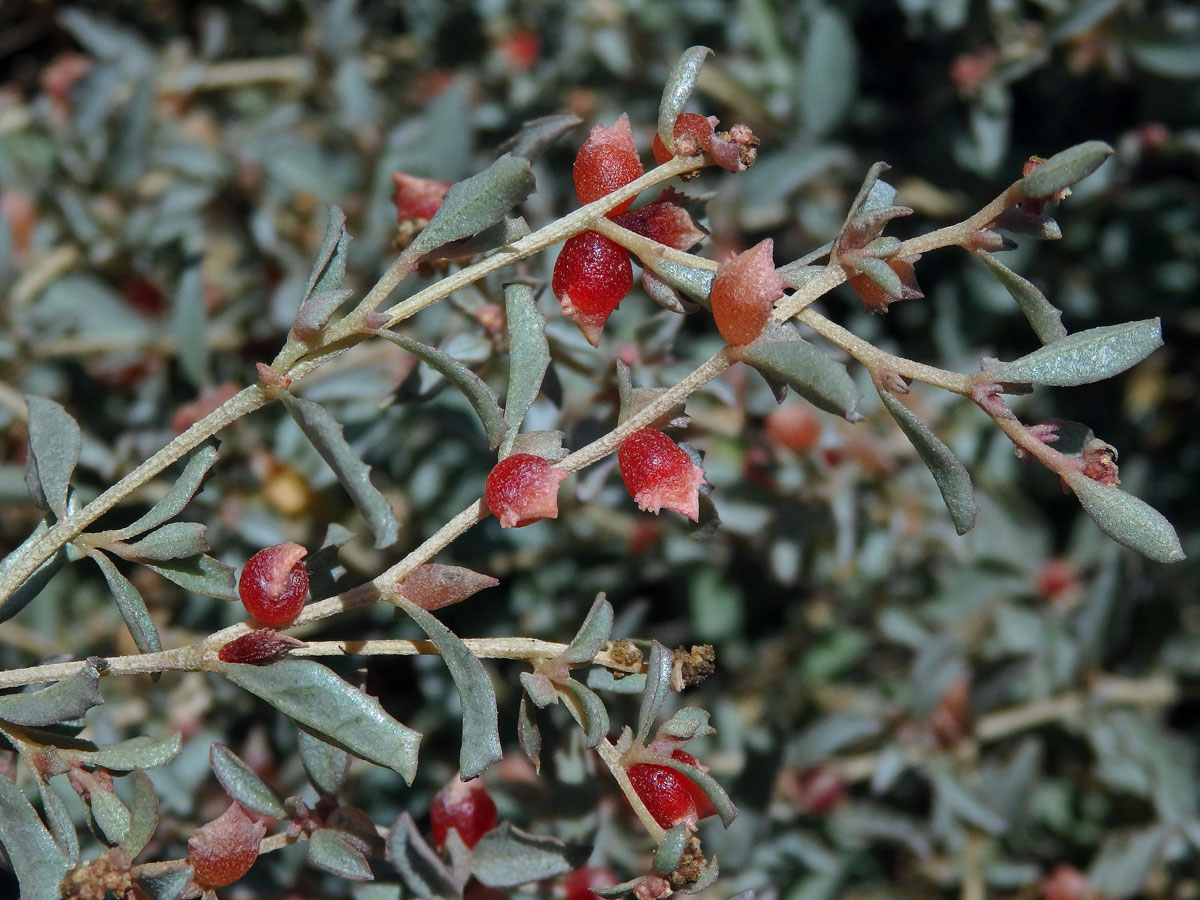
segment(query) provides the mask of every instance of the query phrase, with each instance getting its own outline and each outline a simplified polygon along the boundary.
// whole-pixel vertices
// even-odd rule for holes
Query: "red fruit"
[[[442,850],[449,830],[454,829],[467,848],[473,848],[484,834],[495,828],[498,820],[497,809],[482,783],[477,780],[464,782],[457,777],[435,795],[430,808],[430,820],[434,845],[437,850]]]
[[[699,820],[715,814],[716,810],[706,796],[689,778],[669,767],[652,763],[636,763],[628,767],[627,774],[635,791],[657,823],[662,827],[670,828],[682,821],[693,827]],[[676,761],[694,766],[698,765],[695,758],[677,748],[671,755]]]
[[[636,431],[623,440],[618,450],[619,467],[625,486],[641,510],[657,513],[664,507],[681,513],[694,521],[698,521],[698,489],[704,482],[704,473],[702,468],[694,464],[686,452],[661,432],[649,428]]]
[[[545,517],[557,518],[557,493],[559,485],[567,476],[567,471],[555,467],[546,459],[531,454],[517,453],[500,460],[489,474],[485,486],[485,498],[489,511],[499,519],[502,527],[524,527]]]
[[[764,432],[770,443],[797,453],[803,453],[812,449],[820,438],[821,424],[819,417],[810,407],[799,403],[790,403],[773,409],[764,419]]]
[[[296,618],[304,603],[308,590],[308,574],[301,561],[308,552],[301,545],[289,542],[258,551],[247,562],[238,580],[238,593],[247,611],[259,621],[272,626],[286,625]]]
[[[1036,591],[1042,597],[1049,600],[1061,600],[1077,594],[1082,581],[1079,571],[1071,560],[1060,557],[1054,557],[1046,561],[1036,578]]]
[[[596,124],[592,129],[589,137],[581,147],[574,162],[573,176],[577,195],[581,203],[590,203],[630,183],[643,175],[644,171],[637,153],[628,116],[623,113],[613,126],[606,128]],[[607,215],[611,217],[629,208],[635,198],[631,198],[615,207]]]
[[[732,345],[747,345],[759,336],[769,319],[774,302],[782,296],[785,283],[773,265],[773,240],[766,239],[750,249],[727,261],[720,263],[713,283],[710,297],[713,316],[720,334]]]
[[[715,117],[707,117],[694,113],[683,113],[676,118],[672,130],[675,147],[674,155],[669,151],[656,133],[651,147],[656,161],[660,164],[665,163],[674,156],[694,156],[701,152],[710,150],[717,121]]]
[[[303,642],[270,629],[256,629],[223,645],[218,654],[218,658],[224,662],[255,665],[264,665],[287,656],[290,650],[296,647],[303,646]]]
[[[679,194],[669,187],[656,200],[639,208],[616,216],[615,221],[621,226],[660,243],[687,252],[707,234],[696,223],[679,201]]]
[[[910,261],[898,258],[887,261],[887,265],[901,278],[901,290],[899,296],[893,296],[889,294],[875,282],[864,274],[857,274],[850,277],[847,282],[863,301],[868,312],[877,313],[886,312],[889,304],[902,299],[917,299],[924,296],[916,281],[914,267]]]
[[[393,201],[397,209],[398,221],[403,222],[409,219],[430,220],[440,207],[446,193],[451,186],[451,182],[416,177],[401,173],[393,173],[392,177],[395,187]]]
[[[633,282],[632,268],[627,250],[595,231],[585,231],[566,240],[555,264],[552,279],[552,288],[561,305],[563,314],[572,319],[593,346],[597,345],[603,325],[622,299],[629,293]]]
[[[1065,863],[1060,863],[1054,869],[1050,875],[1042,881],[1040,889],[1043,900],[1087,900],[1095,895],[1089,880],[1083,872]]]
[[[576,870],[568,876],[565,882],[565,900],[603,900],[592,889],[610,887],[620,883],[619,877],[611,870],[599,867],[585,867]]]
[[[265,824],[251,820],[237,803],[233,803],[219,818],[199,828],[188,842],[188,862],[192,866],[194,880],[199,887],[206,889],[224,886],[235,882],[248,872],[257,858],[261,841],[265,833]]]

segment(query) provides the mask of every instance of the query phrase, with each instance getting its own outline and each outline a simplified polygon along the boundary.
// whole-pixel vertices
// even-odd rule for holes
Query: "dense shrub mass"
[[[824,3],[121,2],[17,3],[0,8],[0,625],[0,897],[341,897],[366,899],[694,894],[725,897],[1193,897],[1200,858],[1200,616],[1196,603],[1200,243],[1200,19],[1190,4]],[[267,547],[292,554],[238,597],[236,574]]]

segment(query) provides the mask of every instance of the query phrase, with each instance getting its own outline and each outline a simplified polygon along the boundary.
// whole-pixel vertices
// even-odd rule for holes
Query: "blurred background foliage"
[[[913,215],[890,230],[903,238],[967,216],[1020,174],[1023,161],[1090,138],[1110,141],[1117,155],[1060,206],[1061,242],[1025,240],[1004,259],[1062,307],[1071,331],[1161,314],[1167,346],[1130,374],[1086,388],[1039,392],[1016,403],[1025,421],[1056,417],[1082,422],[1120,450],[1124,484],[1171,517],[1191,558],[1199,556],[1197,377],[1200,373],[1200,12],[1192,2],[907,0],[470,2],[113,2],[88,5],[16,0],[0,8],[0,538],[7,553],[39,520],[24,491],[22,393],[52,396],[80,420],[85,435],[79,482],[97,492],[157,448],[229,384],[243,386],[282,343],[324,228],[324,203],[343,206],[354,238],[347,284],[365,288],[395,255],[391,172],[455,181],[484,167],[525,120],[565,110],[604,124],[628,111],[646,159],[662,83],[678,52],[695,43],[714,48],[691,108],[752,126],[763,142],[757,165],[743,177],[711,172],[685,187],[717,253],[773,236],[781,264],[831,239],[869,164],[882,158]],[[1032,896],[1058,863],[1083,869],[1106,896],[1199,897],[1200,609],[1192,560],[1168,569],[1136,558],[1101,536],[1050,474],[1022,463],[974,407],[920,388],[916,406],[973,471],[983,507],[975,531],[957,538],[926,469],[871,399],[855,427],[788,399],[779,408],[758,376],[740,367],[692,397],[685,440],[701,452],[723,526],[704,542],[679,517],[638,514],[608,462],[568,480],[558,521],[506,533],[490,518],[439,558],[499,576],[502,586],[441,616],[460,636],[519,635],[568,640],[599,590],[618,608],[617,634],[717,647],[718,673],[682,700],[711,710],[718,732],[696,750],[741,806],[733,828],[704,823],[704,842],[723,867],[715,897],[750,889],[781,898]],[[391,346],[366,345],[309,377],[301,392],[335,412],[405,524],[400,543],[383,553],[357,538],[341,551],[349,581],[372,577],[477,496],[493,459],[465,401]],[[207,760],[210,741],[223,740],[285,793],[303,790],[294,727],[218,678],[170,675],[105,683],[106,706],[88,718],[97,739],[183,731],[184,753],[155,777],[165,816],[148,858],[178,858],[192,829],[224,808]],[[237,567],[256,548],[290,539],[316,547],[332,523],[362,532],[357,513],[292,421],[275,406],[224,432],[219,470],[190,508],[222,560]],[[638,386],[671,385],[719,345],[709,319],[665,314],[638,292],[623,303],[598,351],[589,348],[543,292],[555,364],[528,427],[563,428],[573,448],[609,430],[616,417],[615,360],[630,363]],[[1035,339],[1001,287],[967,255],[946,249],[917,264],[926,297],[871,319],[845,287],[821,302],[825,313],[889,350],[962,371],[1035,348]],[[597,846],[595,859],[629,876],[645,870],[637,827],[564,720],[548,730],[542,777],[513,761],[484,776],[504,815],[522,826]],[[340,668],[426,737],[417,785],[359,763],[347,797],[384,825],[405,809],[423,822],[431,795],[452,773],[458,742],[454,687],[437,660],[350,660]],[[0,633],[0,665],[133,651],[101,578],[70,567]],[[504,372],[502,274],[413,319],[409,333],[445,349],[499,386]],[[265,857],[227,896],[397,897],[387,865],[367,890],[307,868],[294,848]],[[130,569],[171,647],[238,620],[240,607],[187,594],[143,569]],[[570,166],[582,127],[537,162],[538,191],[523,210],[535,227],[573,208]],[[305,637],[413,636],[384,609],[323,622]],[[493,664],[506,738],[514,750],[518,665]],[[548,279],[553,252],[517,267],[524,277]],[[144,492],[111,516],[123,524],[154,499]],[[615,723],[633,716],[632,700],[612,696]]]

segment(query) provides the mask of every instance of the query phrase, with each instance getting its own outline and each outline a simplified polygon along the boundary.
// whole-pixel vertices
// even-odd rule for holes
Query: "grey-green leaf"
[[[134,771],[132,775],[132,800],[129,808],[130,814],[130,823],[122,844],[131,860],[136,858],[148,844],[156,831],[158,820],[158,796],[148,776],[143,771]]]
[[[842,122],[851,107],[857,92],[857,48],[853,33],[844,15],[833,7],[818,7],[803,47],[799,90],[801,119],[810,138],[820,138],[828,134]]]
[[[226,746],[215,741],[210,747],[209,760],[214,774],[228,795],[243,806],[260,814],[279,819],[287,819],[287,811],[279,794]]]
[[[327,225],[322,244],[318,250],[304,293],[305,300],[315,293],[333,291],[340,288],[346,270],[348,247],[350,236],[346,230],[346,218],[344,213],[338,206],[330,204],[327,208]]]
[[[182,741],[179,731],[156,740],[144,736],[139,736],[92,751],[70,751],[81,764],[99,767],[113,771],[129,771],[159,767],[168,763],[180,753]]]
[[[737,816],[738,810],[720,784],[711,776],[697,767],[671,759],[664,759],[664,764],[686,776],[704,793],[716,810],[724,825],[728,827]]]
[[[582,118],[568,114],[557,114],[536,119],[523,123],[517,134],[502,145],[500,149],[531,160],[536,158],[566,132],[582,123]]]
[[[319,828],[310,835],[307,850],[309,861],[318,868],[332,873],[342,878],[357,881],[373,881],[373,874],[363,853],[349,843],[335,829]]]
[[[502,756],[498,727],[497,703],[491,680],[479,659],[467,649],[460,639],[434,616],[404,598],[394,598],[394,602],[427,634],[446,664],[458,690],[463,714],[462,744],[460,751],[460,771],[463,781],[473,778]]]
[[[214,663],[213,669],[238,685],[259,697],[312,732],[324,736],[357,756],[395,771],[410,784],[415,774],[420,734],[398,722],[385,712],[376,699],[351,686],[331,670],[310,660],[284,659],[266,666]]]
[[[900,298],[903,287],[900,277],[884,260],[871,257],[865,257],[854,260],[854,267],[859,273],[864,275],[890,298]]]
[[[695,268],[675,261],[657,257],[643,260],[644,265],[664,282],[698,303],[707,307],[715,274],[713,270]]]
[[[190,559],[164,561],[154,564],[147,564],[149,568],[183,588],[197,594],[228,600],[238,600],[234,569],[207,555],[201,555]]]
[[[879,394],[885,406],[931,472],[942,496],[958,535],[965,534],[974,526],[978,509],[970,476],[963,464],[923,421],[888,390],[880,390]]]
[[[201,264],[198,260],[188,265],[184,270],[173,300],[171,323],[177,346],[177,355],[181,368],[193,385],[202,389],[208,382],[208,365],[207,320]]]
[[[185,865],[156,870],[151,873],[142,874],[136,879],[138,884],[151,900],[178,900],[192,881],[193,873],[191,866]]]
[[[191,456],[179,477],[164,496],[146,513],[134,522],[114,533],[114,537],[119,540],[125,540],[163,524],[178,515],[197,492],[205,475],[218,459],[218,453],[214,446],[206,445],[199,449]]]
[[[40,566],[5,600],[0,603],[0,622],[4,622],[16,615],[38,596],[52,578],[68,560],[65,546],[48,559]],[[10,566],[13,560],[20,558],[24,549],[40,537],[49,527],[44,518],[25,541],[0,563],[0,574],[4,573]]]
[[[381,549],[396,542],[399,532],[399,524],[387,499],[370,481],[370,469],[347,443],[341,426],[321,404],[286,393],[280,394],[284,404],[311,443],[333,471],[366,521],[374,537],[375,547]]]
[[[1054,155],[1027,175],[1019,183],[1023,197],[1037,199],[1054,197],[1062,190],[1080,181],[1096,170],[1114,151],[1109,145],[1101,141],[1089,141],[1074,146]]]
[[[505,154],[480,173],[455,184],[448,190],[438,211],[405,252],[407,256],[415,260],[444,244],[476,234],[501,219],[511,210],[526,199],[536,186],[529,160],[523,157]]]
[[[673,662],[673,653],[657,641],[653,641],[647,659],[646,679],[638,714],[637,737],[638,742],[645,743],[660,709],[670,693],[670,675]]]
[[[653,860],[653,871],[662,876],[666,876],[672,873],[678,866],[687,842],[690,832],[685,822],[681,822],[667,831],[655,852]]]
[[[81,669],[63,679],[37,691],[19,693],[0,696],[0,720],[14,724],[37,727],[46,726],[82,717],[89,709],[103,703],[99,685],[98,669],[89,659]]]
[[[994,363],[985,369],[990,380],[1003,383],[1073,386],[1091,383],[1119,374],[1147,357],[1162,344],[1160,320],[1156,318],[1090,329],[1070,334],[1014,361]]]
[[[540,730],[529,708],[529,697],[522,695],[520,702],[518,716],[518,734],[519,744],[524,755],[534,767],[536,772],[540,772],[541,735]]]
[[[40,507],[51,510],[60,521],[67,516],[67,499],[70,481],[81,451],[82,441],[79,426],[61,405],[49,399],[30,395],[25,397],[28,408],[28,428],[29,454],[27,459],[26,482],[35,501]]]
[[[131,815],[129,811],[115,794],[105,790],[95,790],[90,793],[88,800],[93,819],[110,846],[119,844],[125,840],[131,823]]]
[[[103,552],[95,551],[90,556],[101,569],[117,604],[119,610],[138,648],[142,653],[157,652],[163,648],[155,625],[140,593],[134,585],[118,571],[115,565]]]
[[[60,896],[59,886],[70,865],[69,860],[58,847],[22,791],[6,777],[0,775],[0,842],[4,847],[19,884],[23,900],[57,900]]]
[[[422,900],[460,900],[460,890],[451,873],[421,836],[412,816],[405,812],[396,821],[389,833],[387,841],[389,857],[399,872],[407,888]]]
[[[64,800],[54,788],[46,780],[38,779],[38,785],[44,813],[43,817],[57,845],[72,862],[78,862],[80,855],[80,848],[74,823]]]
[[[308,297],[299,308],[293,320],[293,329],[296,335],[303,340],[308,340],[316,336],[327,323],[335,311],[348,300],[355,296],[356,292],[348,288],[340,288],[333,290],[317,292]]]
[[[477,375],[462,363],[448,354],[394,331],[382,331],[379,335],[396,344],[420,359],[446,378],[463,393],[481,420],[490,449],[497,449],[510,427],[500,407],[495,392]]]
[[[574,697],[582,716],[585,735],[585,746],[590,749],[599,744],[606,736],[610,726],[609,716],[603,702],[597,694],[575,679],[567,678],[562,684]]]
[[[563,661],[573,664],[579,664],[591,661],[604,647],[610,639],[613,625],[614,615],[613,608],[602,591],[597,596],[582,625],[570,644],[560,657]]]
[[[556,838],[530,834],[514,827],[507,821],[483,836],[475,847],[471,859],[471,872],[478,880],[489,887],[509,888],[554,877],[570,871],[582,861],[578,852]]]
[[[693,707],[686,707],[679,710],[666,722],[659,729],[660,733],[684,740],[689,740],[696,737],[714,734],[715,730],[709,723],[709,713],[705,710]]]
[[[1091,479],[1079,471],[1063,476],[1085,511],[1103,532],[1116,541],[1157,562],[1170,563],[1182,561],[1185,556],[1175,529],[1163,515],[1141,500],[1114,486],[1105,485]]]
[[[551,359],[545,332],[546,320],[535,304],[532,287],[522,284],[510,284],[505,286],[506,319],[509,337],[509,381],[504,412],[504,417],[509,427],[508,437],[510,441],[518,432],[525,415],[538,395]]]
[[[323,795],[336,795],[343,786],[349,769],[350,757],[345,751],[301,730],[298,735],[298,744],[303,764],[313,786]]]
[[[735,349],[737,358],[754,367],[767,377],[778,379],[819,408],[842,416],[851,422],[862,421],[862,416],[856,411],[862,395],[844,365],[831,359],[803,340],[789,326],[772,323],[755,342]]]
[[[991,254],[984,251],[977,251],[975,255],[988,265],[1013,298],[1029,322],[1039,340],[1044,344],[1048,344],[1067,336],[1067,331],[1061,320],[1063,313],[1052,305],[1040,290],[1029,281],[1008,268]]]
[[[666,80],[658,112],[657,127],[658,136],[668,149],[674,150],[673,126],[676,119],[684,110],[687,102],[694,89],[702,67],[707,56],[713,52],[710,48],[702,46],[693,46],[684,51],[673,66]]]
[[[139,560],[158,562],[175,559],[189,558],[203,554],[210,548],[206,538],[207,526],[201,523],[187,522],[170,522],[151,532],[142,539],[126,548],[125,553]]]

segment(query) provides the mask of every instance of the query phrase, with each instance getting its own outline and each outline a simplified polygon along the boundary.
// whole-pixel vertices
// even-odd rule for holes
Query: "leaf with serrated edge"
[[[988,379],[1002,383],[1059,386],[1077,386],[1102,380],[1120,373],[1140,362],[1163,345],[1160,320],[1155,318],[1075,332],[1014,361],[989,363],[985,369]]]
[[[390,503],[370,481],[370,470],[345,440],[342,427],[322,405],[284,392],[280,395],[283,403],[314,447],[334,472],[338,480],[367,522],[374,537],[375,547],[381,549],[394,543],[398,539],[399,527]]]
[[[1182,561],[1185,556],[1175,529],[1163,515],[1140,499],[1114,486],[1105,485],[1091,479],[1080,472],[1074,472],[1063,476],[1084,510],[1104,533],[1119,543],[1157,562],[1170,563]]]
[[[39,727],[46,726],[82,717],[87,711],[103,702],[99,686],[98,670],[92,661],[88,660],[81,669],[63,679],[37,691],[0,696],[0,720],[18,725]]]
[[[471,858],[472,874],[486,886],[498,888],[509,888],[554,877],[572,870],[582,861],[579,851],[552,837],[530,834],[513,827],[509,822],[504,822],[484,835],[475,847]]]
[[[585,732],[585,747],[590,749],[595,747],[606,737],[610,724],[609,716],[603,702],[598,695],[576,680],[569,678],[563,682],[563,686],[573,695],[581,710]]]
[[[851,422],[862,421],[857,408],[862,395],[844,365],[829,358],[801,339],[790,326],[771,323],[754,343],[731,349],[735,357],[757,369],[763,374],[780,380],[818,408],[842,416]]]
[[[161,651],[162,647],[159,635],[143,599],[136,587],[118,571],[114,563],[100,551],[94,551],[90,556],[101,569],[117,603],[120,612],[140,652],[145,653]]]
[[[578,664],[589,662],[603,649],[610,639],[613,625],[614,615],[613,608],[602,591],[597,596],[582,625],[566,650],[559,657],[567,663]]]
[[[123,541],[163,524],[178,515],[187,505],[200,487],[205,475],[218,459],[218,451],[209,444],[197,450],[189,459],[180,476],[162,498],[148,511],[133,523],[114,532],[113,538]]]
[[[60,884],[70,866],[68,859],[58,847],[22,791],[8,779],[0,774],[0,839],[19,884],[23,900],[58,900]]]
[[[399,872],[407,888],[422,900],[460,900],[460,890],[450,872],[421,836],[411,815],[405,812],[396,821],[389,832],[387,841],[389,857]]]
[[[244,807],[257,813],[279,819],[287,818],[287,811],[279,794],[226,746],[215,741],[210,747],[209,758],[212,771],[228,795]]]
[[[179,754],[182,744],[180,732],[175,732],[156,741],[142,735],[92,751],[63,749],[62,753],[82,765],[101,767],[113,771],[128,771],[158,767],[169,762]]]
[[[545,332],[546,321],[534,302],[532,287],[521,284],[510,284],[505,286],[506,319],[509,337],[509,381],[504,412],[504,417],[510,428],[508,439],[516,435],[527,412],[539,393],[551,358]]]
[[[207,526],[201,523],[187,522],[172,522],[164,525],[147,535],[141,540],[127,547],[124,552],[136,559],[158,562],[174,559],[188,558],[204,554],[210,548],[206,538]]]
[[[213,669],[244,689],[259,697],[306,728],[327,738],[355,755],[397,772],[410,784],[415,774],[421,735],[394,719],[384,711],[376,699],[351,686],[330,669],[310,660],[284,659],[267,666],[258,666],[216,662],[210,664]]]
[[[416,237],[405,253],[411,258],[418,258],[444,244],[476,234],[501,219],[511,210],[526,199],[536,186],[528,158],[505,154],[480,173],[453,185],[447,192],[440,207],[428,224]]]
[[[716,810],[724,825],[728,827],[736,817],[739,812],[721,785],[711,776],[697,767],[669,758],[663,760],[663,764],[681,773],[694,783],[706,796]]]
[[[336,795],[344,784],[349,767],[350,757],[345,751],[301,730],[298,735],[298,744],[303,764],[313,786],[323,795]]]
[[[380,336],[401,347],[427,364],[442,375],[462,392],[480,419],[491,450],[500,445],[510,427],[506,422],[495,393],[482,379],[466,366],[448,354],[401,334],[391,331],[381,331]]]
[[[1038,338],[1044,344],[1048,344],[1067,336],[1068,332],[1061,320],[1062,312],[1054,307],[1040,290],[1029,281],[1011,270],[991,254],[983,251],[977,251],[975,255],[990,268],[1012,297],[1030,324]]]
[[[678,866],[690,835],[690,830],[685,822],[681,822],[670,829],[666,833],[656,849],[653,860],[653,871],[662,876],[666,876],[673,872]]]
[[[163,561],[146,566],[184,589],[200,595],[229,600],[238,600],[234,569],[207,555],[201,555],[191,559]]]
[[[673,126],[676,119],[682,113],[693,90],[706,57],[713,52],[710,48],[702,46],[693,46],[684,51],[673,66],[667,78],[659,107],[657,125],[658,136],[668,149],[674,150]]]
[[[540,730],[529,708],[529,700],[528,696],[522,696],[519,707],[518,718],[518,738],[522,752],[534,767],[536,772],[540,772],[541,735]]]
[[[1111,146],[1101,141],[1088,141],[1069,148],[1051,157],[1019,181],[1022,194],[1028,198],[1050,198],[1091,174],[1114,152]]]
[[[316,867],[348,880],[361,881],[373,881],[373,875],[364,854],[357,848],[352,846],[335,830],[320,827],[311,834],[308,843],[308,860]]]
[[[130,824],[122,844],[131,860],[136,858],[148,844],[156,831],[158,819],[158,796],[148,776],[143,771],[134,771],[132,775],[132,800],[130,804]]]
[[[931,472],[942,496],[958,535],[965,534],[974,526],[978,508],[975,500],[971,478],[964,465],[924,422],[889,391],[881,390],[879,394],[885,406]]]
[[[82,448],[81,431],[73,418],[60,404],[45,398],[29,395],[25,398],[28,408],[28,430],[29,452],[26,481],[36,502],[39,494],[59,521],[67,516],[67,498],[71,478]]]
[[[445,662],[458,691],[463,714],[462,744],[460,751],[460,771],[463,781],[473,778],[502,756],[498,727],[497,703],[491,680],[479,659],[471,653],[458,637],[431,614],[402,598],[397,598],[392,601],[407,614],[428,636]]]
[[[638,714],[637,740],[641,743],[645,743],[660,709],[670,693],[670,675],[673,662],[673,653],[658,642],[653,641],[647,659],[646,681]]]

